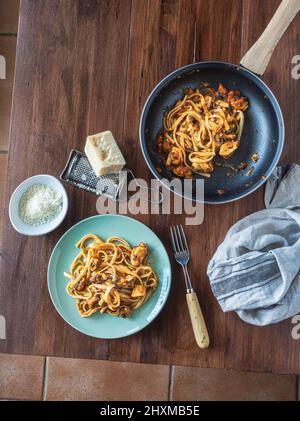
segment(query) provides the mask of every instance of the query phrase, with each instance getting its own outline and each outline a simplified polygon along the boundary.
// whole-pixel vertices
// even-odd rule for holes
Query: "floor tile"
[[[17,33],[18,26],[19,6],[19,0],[0,0],[0,33]]]
[[[14,77],[15,60],[16,50],[17,37],[15,36],[8,36],[0,35],[0,54],[5,57],[6,65],[6,75],[5,79],[1,79],[1,83],[4,82],[8,83],[12,86],[13,85]]]
[[[275,401],[280,400],[287,401],[296,399],[296,376],[288,375],[278,375],[255,373],[241,372],[228,370],[212,369],[202,369],[173,366],[171,400],[197,400],[202,401],[225,400],[264,400]]]
[[[9,131],[10,123],[11,107],[13,86],[14,74],[15,61],[16,45],[16,37],[12,37],[0,36],[0,54],[5,58],[6,66],[6,79],[0,79],[0,146],[0,150],[8,150]]]
[[[3,204],[5,192],[6,178],[6,170],[7,158],[7,154],[5,153],[0,153],[0,200]],[[2,239],[2,238],[3,216],[3,205],[0,210],[0,244]]]
[[[47,375],[48,381],[45,389],[47,400],[98,400],[102,401],[107,400],[166,400],[168,396],[169,366],[142,364],[90,360],[55,358],[47,358]]]
[[[0,151],[8,151],[9,141],[10,120],[11,110],[11,91],[8,89],[3,89],[3,91],[0,87],[0,111],[1,109],[0,118]],[[0,84],[1,86],[1,82],[0,80]]]
[[[0,354],[0,398],[5,399],[36,400],[40,400],[42,396],[42,391],[44,367],[44,357],[4,354]]]

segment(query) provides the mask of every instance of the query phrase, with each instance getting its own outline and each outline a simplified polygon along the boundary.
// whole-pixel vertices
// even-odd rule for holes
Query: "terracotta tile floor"
[[[17,39],[15,35],[8,36],[0,35],[0,54],[5,58],[6,68],[6,79],[1,79],[0,82],[1,89],[0,98],[0,150],[3,154],[3,151],[8,151],[9,131],[10,117],[12,97],[13,82],[14,72],[15,56],[16,44],[16,39]]]
[[[198,369],[183,367],[173,367],[172,381],[171,400],[213,400],[217,399],[226,401],[231,400],[236,400],[291,401],[296,400],[296,376],[290,375],[278,375],[259,373],[240,372],[231,370],[211,369]]]
[[[57,358],[47,358],[47,371],[48,379],[44,394],[45,400],[144,400],[145,398],[151,400],[168,400],[169,373],[169,367],[164,365],[152,365],[129,363],[122,363],[107,361],[86,360]]]
[[[17,32],[18,25],[19,7],[19,0],[0,0],[0,33],[11,34],[16,34]]]
[[[73,399],[84,400],[90,399],[97,400],[115,400],[119,399],[136,400],[207,400],[293,400],[300,398],[300,391],[297,392],[297,376],[248,373],[222,370],[138,364],[103,361],[54,358],[0,354],[0,399],[39,400],[69,400]],[[4,56],[6,61],[6,79],[0,81],[0,196],[3,201],[7,155],[14,67],[19,0],[0,0],[0,55]],[[2,225],[2,217],[0,213],[0,225]],[[122,378],[122,384],[117,380]]]
[[[0,354],[0,399],[42,400],[43,377],[45,361],[45,357]]]
[[[249,400],[292,401],[297,399],[297,377],[292,375],[277,375],[258,373],[250,373],[227,370],[207,369],[160,365],[128,363],[122,363],[107,361],[28,356],[5,354],[0,354],[0,399],[25,400],[93,400],[102,401],[109,400],[146,400],[150,401],[163,400],[185,401],[236,400]]]

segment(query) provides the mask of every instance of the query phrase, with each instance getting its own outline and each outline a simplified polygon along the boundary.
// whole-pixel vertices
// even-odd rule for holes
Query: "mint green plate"
[[[158,237],[146,226],[140,222],[126,216],[114,215],[98,215],[83,220],[72,227],[60,238],[51,255],[48,267],[48,287],[51,298],[56,309],[63,319],[73,327],[84,334],[99,338],[108,339],[119,338],[131,335],[146,327],[159,313],[167,300],[171,283],[171,268],[167,252]],[[105,314],[95,314],[88,318],[82,318],[77,311],[75,299],[69,296],[66,292],[67,279],[63,275],[64,271],[69,271],[70,264],[79,252],[75,245],[87,233],[94,233],[104,240],[111,236],[120,236],[134,246],[141,242],[145,242],[149,248],[149,263],[153,268],[159,279],[158,286],[145,305],[133,312],[129,319],[125,319]]]

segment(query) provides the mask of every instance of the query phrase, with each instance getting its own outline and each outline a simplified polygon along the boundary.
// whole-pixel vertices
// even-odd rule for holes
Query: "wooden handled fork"
[[[186,286],[186,295],[189,312],[196,341],[198,346],[203,349],[209,347],[209,338],[206,326],[197,296],[192,287],[190,278],[188,273],[187,266],[190,256],[189,250],[185,234],[182,225],[176,225],[170,227],[171,239],[175,260],[181,265],[184,273],[185,282]]]

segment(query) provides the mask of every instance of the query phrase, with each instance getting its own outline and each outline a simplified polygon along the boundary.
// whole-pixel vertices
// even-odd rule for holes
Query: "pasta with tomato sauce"
[[[104,242],[97,236],[93,234],[87,234],[75,245],[81,250],[72,263],[69,272],[64,274],[69,280],[66,289],[68,294],[76,299],[77,309],[82,317],[88,317],[97,312],[102,313],[108,313],[114,316],[129,317],[134,309],[141,307],[149,298],[158,285],[158,279],[152,268],[147,262],[148,248],[146,244],[141,243],[132,248],[124,239],[117,237],[110,237]]]
[[[244,124],[244,113],[248,107],[248,99],[242,96],[239,90],[229,90],[220,83],[217,90],[205,83],[198,89],[188,89],[183,98],[176,103],[174,107],[167,112],[164,118],[163,127],[156,140],[157,149],[164,165],[179,177],[191,178],[194,173],[206,176],[210,176],[214,169],[214,158],[218,155],[226,159],[230,157],[239,147]]]

